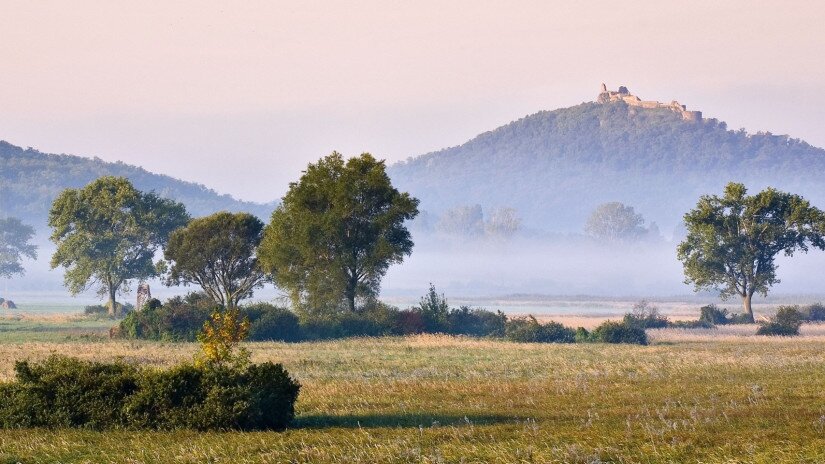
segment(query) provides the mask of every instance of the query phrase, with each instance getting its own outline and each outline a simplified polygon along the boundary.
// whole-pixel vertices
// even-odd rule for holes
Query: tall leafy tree
[[[610,202],[599,205],[591,214],[585,226],[585,232],[600,240],[611,242],[632,242],[639,239],[647,232],[644,226],[644,219],[642,215],[637,213],[633,207],[625,205],[619,202]]]
[[[769,188],[749,197],[744,184],[728,183],[722,197],[714,195],[702,196],[696,207],[684,216],[688,235],[678,248],[678,257],[683,263],[687,283],[692,283],[696,290],[718,290],[723,299],[736,295],[742,298],[744,311],[748,318],[753,322],[752,299],[754,294],[766,295],[770,287],[779,282],[776,273],[775,257],[780,253],[790,256],[797,251],[807,252],[810,247],[825,249],[825,214],[802,197]]]
[[[170,235],[169,242],[165,250],[165,258],[171,263],[170,274],[166,284],[197,284],[217,303],[228,309],[236,308],[239,301],[252,295],[254,289],[261,286],[266,279],[258,264],[256,251],[262,239],[264,224],[256,217],[247,213],[219,212],[209,216],[192,220],[188,225],[175,231]]]
[[[37,247],[29,242],[34,238],[35,232],[33,228],[23,223],[19,219],[12,217],[0,218],[0,278],[9,278],[15,275],[22,275],[25,271],[21,263],[24,256],[35,260],[37,256]]]
[[[61,266],[65,269],[64,283],[73,295],[96,286],[99,294],[108,296],[109,310],[112,315],[117,310],[116,299],[118,293],[134,279],[142,280],[158,276],[162,268],[162,263],[153,263],[155,253],[166,244],[170,233],[188,222],[189,218],[183,205],[151,193],[139,192],[126,178],[105,176],[80,189],[66,189],[55,199],[49,214],[49,225],[54,229],[50,239],[58,246],[51,260],[52,269]]]
[[[392,263],[399,263],[412,251],[413,243],[405,223],[417,215],[418,200],[394,188],[385,170],[385,164],[367,153],[345,161],[339,153],[334,153],[310,165],[297,183],[292,183],[281,204],[273,214],[258,252],[262,268],[272,275],[277,285],[286,290],[296,305],[305,304],[314,309],[345,304],[350,311],[356,310],[356,299],[372,297],[378,293],[381,280]]]

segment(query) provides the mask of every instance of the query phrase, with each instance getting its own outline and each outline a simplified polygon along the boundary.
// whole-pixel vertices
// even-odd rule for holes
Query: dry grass
[[[346,340],[306,344],[249,343],[255,361],[281,361],[303,384],[294,429],[283,433],[224,433],[52,430],[0,431],[0,461],[41,462],[262,462],[582,462],[823,462],[825,455],[825,326],[805,326],[802,337],[791,339],[751,336],[754,326],[737,326],[708,331],[651,330],[652,346],[584,345],[536,345],[440,336]],[[10,378],[14,359],[39,359],[55,352],[102,360],[121,359],[142,364],[164,367],[191,358],[196,345],[114,341],[84,342],[0,343],[0,377]]]

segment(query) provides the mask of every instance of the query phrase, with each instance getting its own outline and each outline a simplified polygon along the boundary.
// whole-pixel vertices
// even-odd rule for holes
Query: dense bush
[[[650,328],[661,328],[668,327],[669,323],[668,318],[660,314],[658,308],[645,300],[643,300],[633,306],[632,312],[625,314],[623,320],[624,324],[637,326],[643,329]]]
[[[246,316],[251,322],[250,328],[249,339],[255,341],[277,341],[296,342],[302,340],[302,335],[298,317],[290,310],[265,303],[259,303],[242,308]]]
[[[101,317],[110,317],[109,312],[108,305],[90,305],[84,307],[84,314],[88,316]],[[122,316],[133,312],[135,308],[132,304],[128,303],[124,304],[118,303],[116,304],[117,310],[114,314]]]
[[[800,311],[798,306],[780,306],[775,316],[770,321],[761,323],[757,331],[757,335],[785,336],[794,336],[799,335],[799,330],[805,315]]]
[[[818,302],[805,307],[800,310],[802,313],[805,320],[813,322],[818,322],[825,321],[825,305],[819,302]]]
[[[500,311],[494,312],[478,308],[471,308],[466,306],[462,306],[457,309],[450,310],[447,317],[448,326],[450,334],[475,336],[480,337],[488,336],[501,337],[505,335],[505,329],[507,318],[505,314]]]
[[[508,340],[518,342],[560,343],[571,343],[575,342],[576,336],[576,331],[553,321],[543,324],[539,323],[534,316],[529,316],[525,318],[516,318],[508,320],[505,327],[505,335]]]
[[[15,364],[16,382],[0,384],[0,426],[6,428],[29,427],[78,427],[98,429],[130,427],[161,429],[188,428],[202,430],[246,429],[284,429],[294,417],[294,406],[300,387],[279,364],[265,363],[242,368],[221,366],[198,368],[191,365],[182,365],[170,370],[139,369],[122,363],[108,364],[84,361],[55,355],[38,364],[23,361]]]
[[[624,322],[606,321],[589,333],[587,339],[592,342],[611,343],[621,343],[647,345],[648,342],[646,333],[644,329],[638,325],[628,324]]]
[[[169,299],[161,306],[154,304],[147,304],[139,311],[131,311],[120,324],[120,333],[124,336],[130,338],[161,340],[194,341],[196,336],[210,316],[216,304],[203,293],[193,292],[183,297],[177,296]]]
[[[742,324],[747,324],[751,323],[746,314],[728,313],[727,309],[719,308],[714,304],[710,304],[700,308],[700,316],[699,320],[715,325]]]

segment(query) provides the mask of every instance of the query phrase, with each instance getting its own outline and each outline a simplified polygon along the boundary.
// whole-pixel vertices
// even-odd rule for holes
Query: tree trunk
[[[110,316],[116,316],[117,311],[116,302],[116,290],[110,286],[109,291],[109,306],[108,310]]]
[[[346,296],[347,300],[348,310],[349,308],[350,312],[354,312],[356,308],[355,307],[355,292],[353,291],[348,291]]]
[[[750,322],[753,323],[754,321],[754,317],[751,302],[752,298],[752,294],[746,294],[743,298],[743,304],[744,312]]]

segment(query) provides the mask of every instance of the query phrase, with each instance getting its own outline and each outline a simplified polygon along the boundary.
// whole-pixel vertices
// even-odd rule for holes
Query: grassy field
[[[161,463],[378,462],[653,462],[825,462],[825,326],[803,326],[803,336],[793,339],[753,337],[754,325],[700,331],[650,330],[652,346],[580,345],[533,345],[438,336],[349,340],[305,344],[249,343],[255,361],[280,360],[303,385],[292,430],[284,432],[228,433],[55,430],[0,430],[0,462],[63,462]],[[110,322],[69,320],[12,321],[0,326],[0,378],[10,380],[15,359],[40,359],[56,352],[88,359],[117,359],[164,367],[192,357],[197,345],[110,341],[101,335]],[[51,324],[62,327],[44,331]]]

